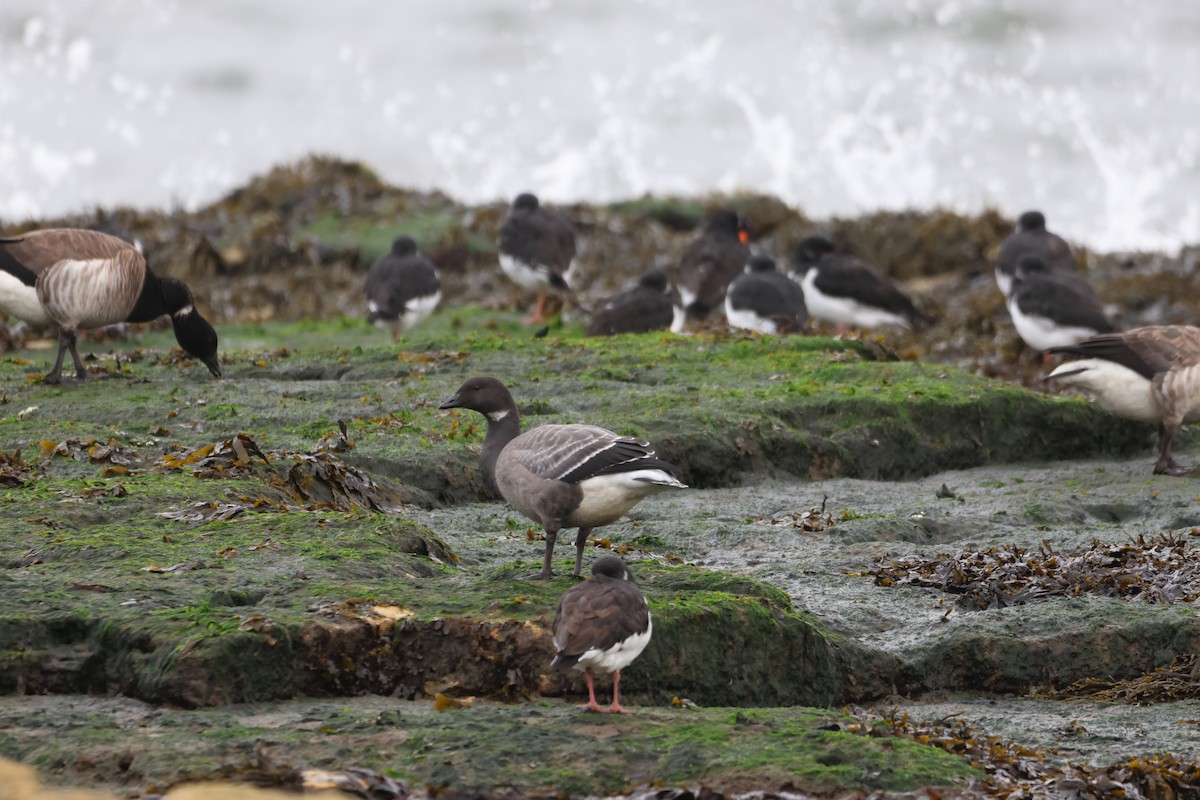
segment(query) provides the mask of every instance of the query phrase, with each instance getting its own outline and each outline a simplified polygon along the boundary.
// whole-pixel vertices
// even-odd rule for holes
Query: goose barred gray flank
[[[189,286],[174,278],[160,278],[147,267],[144,257],[134,245],[114,236],[95,231],[78,229],[48,229],[0,239],[0,268],[7,277],[0,281],[0,308],[30,322],[54,322],[60,333],[56,362],[45,378],[46,383],[59,383],[65,352],[70,351],[78,380],[86,379],[86,372],[76,348],[76,331],[123,322],[147,322],[169,313],[177,341],[186,352],[203,362],[215,377],[221,374],[217,353],[218,339],[214,328],[197,312]]]
[[[485,415],[487,430],[479,464],[486,482],[520,513],[544,527],[546,539],[542,569],[537,578],[552,578],[551,560],[558,532],[563,528],[578,528],[573,575],[579,576],[586,541],[592,529],[615,522],[647,496],[672,488],[685,488],[672,465],[656,457],[647,441],[618,435],[604,428],[581,424],[547,424],[522,433],[518,410],[508,387],[495,377],[483,376],[470,378],[438,407],[444,409],[465,408]]]
[[[628,713],[619,703],[620,672],[642,653],[652,637],[652,622],[647,603],[623,560],[614,556],[606,556],[595,561],[590,579],[571,588],[560,597],[552,629],[556,655],[551,664],[554,669],[583,669],[590,699],[584,707],[600,713]],[[593,673],[596,669],[613,675],[613,700],[607,709],[596,702]]]
[[[792,279],[802,287],[809,314],[813,317],[835,324],[841,333],[845,327],[868,328],[884,325],[898,325],[919,331],[927,327],[933,320],[918,309],[893,280],[877,267],[860,259],[836,253],[832,242],[823,236],[812,236],[805,239],[798,245],[793,258]]]
[[[1118,417],[1160,424],[1159,452],[1153,474],[1183,475],[1189,470],[1174,461],[1170,454],[1173,432],[1183,424],[1200,422],[1200,327],[1169,325],[1141,327],[1121,333],[1102,334],[1072,345],[1052,348],[1049,352],[1081,356],[1080,360],[1066,362],[1051,372],[1048,378],[1080,389],[1093,397],[1101,407]]]
[[[683,310],[668,293],[668,282],[665,273],[659,269],[651,269],[643,275],[636,286],[609,298],[594,312],[586,331],[588,336],[601,336],[625,333],[641,333],[658,330],[681,330],[683,321]]]
[[[734,210],[722,209],[711,213],[704,232],[683,252],[678,271],[678,283],[684,308],[688,318],[698,320],[705,319],[712,310],[722,305],[728,285],[742,272],[751,255],[747,245],[748,235],[744,222]]]
[[[397,340],[401,332],[410,330],[426,318],[433,312],[441,298],[439,277],[435,267],[427,258],[418,252],[415,241],[409,235],[395,238],[390,252],[373,263],[367,275],[364,286],[369,313],[366,321],[390,329],[393,341]]]
[[[565,219],[542,208],[537,197],[530,193],[522,193],[516,197],[500,229],[498,245],[500,266],[508,277],[523,288],[538,292],[537,306],[525,322],[532,324],[545,321],[544,313],[548,289],[570,294],[571,290],[567,280],[576,252],[576,242],[572,227]]]
[[[745,272],[730,284],[725,299],[725,312],[727,321],[732,327],[752,330],[764,334],[804,333],[807,322],[807,313],[804,293],[800,286],[777,270],[774,260],[765,256],[753,256],[745,268]]]
[[[1117,331],[1105,314],[1101,303],[1095,291],[1082,275],[1059,271],[1053,273],[1040,257],[1026,255],[1018,259],[1006,304],[1017,333],[1028,346],[1038,351],[1075,344],[1089,337]]]
[[[1041,211],[1031,210],[1021,214],[1018,220],[1017,229],[1002,242],[997,255],[995,274],[997,284],[1004,296],[1008,297],[1018,261],[1024,255],[1040,257],[1051,271],[1075,272],[1077,267],[1071,248],[1063,238],[1047,230],[1045,217]]]

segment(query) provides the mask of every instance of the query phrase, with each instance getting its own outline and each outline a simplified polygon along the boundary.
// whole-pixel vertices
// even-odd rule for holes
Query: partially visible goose
[[[897,325],[921,331],[932,322],[931,318],[917,309],[911,300],[892,279],[876,266],[857,258],[836,253],[833,243],[825,237],[813,236],[805,239],[798,245],[794,256],[791,278],[803,288],[809,314],[813,317],[835,324],[840,335],[846,327],[869,328],[884,325]]]
[[[636,286],[606,299],[594,313],[586,331],[588,336],[600,336],[627,333],[638,333],[670,329],[677,332],[682,328],[683,311],[669,293],[667,276],[661,269],[651,269],[643,275]]]
[[[1045,216],[1041,211],[1031,210],[1021,214],[1018,220],[1017,229],[1002,242],[997,257],[995,272],[996,281],[1003,295],[1007,298],[1011,291],[1011,285],[1019,259],[1026,255],[1040,257],[1052,271],[1076,272],[1077,265],[1069,244],[1061,237],[1047,230]]]
[[[507,276],[525,289],[538,292],[537,306],[525,322],[531,324],[543,322],[548,289],[566,293],[571,291],[567,278],[576,254],[575,233],[567,220],[541,207],[537,197],[530,193],[522,193],[516,197],[500,229],[498,245],[500,266]]]
[[[1052,272],[1040,257],[1025,255],[1018,260],[1011,284],[1011,291],[1006,303],[1015,328],[1022,339],[1032,349],[1040,351],[1075,344],[1098,334],[1116,332],[1115,328],[1105,315],[1102,305],[1094,290],[1084,277],[1074,273]]]
[[[439,277],[435,267],[427,258],[418,252],[415,241],[409,235],[395,238],[390,252],[373,263],[365,279],[364,292],[368,301],[368,321],[391,331],[393,341],[397,340],[401,332],[410,330],[433,312],[441,298]]]
[[[678,480],[676,467],[656,457],[647,441],[618,435],[604,428],[580,424],[549,424],[521,433],[518,409],[508,388],[497,378],[485,376],[469,378],[439,409],[466,408],[483,414],[487,420],[487,431],[479,464],[486,481],[521,514],[541,524],[546,532],[543,566],[538,578],[552,578],[551,561],[557,534],[563,528],[578,527],[574,575],[579,577],[583,553],[590,530],[616,521],[644,498],[669,488],[687,488]]]
[[[1082,356],[1081,360],[1066,362],[1051,372],[1048,378],[1069,386],[1075,386],[1094,397],[1101,407],[1118,417],[1160,424],[1159,454],[1154,467],[1154,474],[1182,475],[1190,470],[1175,462],[1169,452],[1174,431],[1183,424],[1200,422],[1200,327],[1170,325],[1143,327],[1120,333],[1102,334],[1071,345],[1051,348],[1050,352]]]
[[[767,256],[753,256],[745,267],[745,272],[730,284],[725,299],[725,310],[727,321],[732,327],[752,330],[764,334],[804,333],[807,322],[807,313],[804,293],[800,286],[788,277],[777,271],[775,262]]]
[[[560,597],[552,630],[557,653],[551,664],[554,669],[576,668],[584,671],[589,697],[585,708],[602,713],[628,713],[619,703],[620,672],[637,658],[649,643],[652,632],[652,622],[647,603],[623,560],[615,556],[605,556],[594,562],[590,579],[569,589]],[[613,697],[611,705],[606,708],[596,703],[593,670],[599,670],[613,675]]]
[[[705,319],[712,310],[721,306],[728,286],[742,271],[751,255],[747,244],[748,234],[744,223],[734,210],[722,209],[711,213],[704,232],[683,252],[678,271],[678,282],[684,308],[688,319]]]
[[[97,231],[77,229],[48,229],[0,239],[0,269],[9,277],[0,283],[0,307],[30,322],[55,322],[61,333],[55,366],[45,377],[46,383],[59,383],[65,352],[71,352],[78,380],[86,379],[86,372],[76,348],[76,331],[123,322],[147,322],[169,313],[177,340],[185,351],[203,362],[215,377],[221,374],[217,353],[218,338],[213,327],[197,312],[189,286],[174,278],[160,278],[149,269],[137,247],[119,238]]]

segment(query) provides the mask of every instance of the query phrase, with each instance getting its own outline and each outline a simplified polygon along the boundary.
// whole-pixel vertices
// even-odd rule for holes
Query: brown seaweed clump
[[[877,585],[930,587],[962,597],[960,602],[980,610],[1002,608],[1056,596],[1096,595],[1134,599],[1159,604],[1190,602],[1200,597],[1200,552],[1190,546],[1183,536],[1169,532],[1147,539],[1143,534],[1125,543],[1105,543],[1095,539],[1089,548],[1075,553],[1057,553],[1046,540],[1034,551],[1014,545],[958,554],[941,553],[929,560],[912,558],[878,562],[876,566],[857,574],[874,578]]]

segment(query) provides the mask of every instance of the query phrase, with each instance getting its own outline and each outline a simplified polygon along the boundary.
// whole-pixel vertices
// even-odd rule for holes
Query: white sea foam
[[[442,189],[467,202],[506,200],[528,188],[550,201],[615,200],[639,194],[749,190],[773,193],[815,218],[887,209],[943,207],[970,213],[992,206],[1013,217],[1029,207],[1045,210],[1052,228],[1094,249],[1168,249],[1200,241],[1200,100],[1199,8],[1194,4],[1138,4],[1123,0],[955,0],[747,0],[643,0],[639,2],[470,0],[406,3],[241,0],[193,3],[134,0],[7,0],[0,9],[0,133],[0,218],[12,221],[29,213],[52,214],[109,204],[198,206],[273,165],[316,151],[362,160],[395,184]]]

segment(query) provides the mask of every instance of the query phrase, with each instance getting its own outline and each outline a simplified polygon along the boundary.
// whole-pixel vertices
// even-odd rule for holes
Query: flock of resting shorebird
[[[1057,366],[1047,378],[1082,390],[1115,416],[1158,424],[1161,432],[1155,474],[1182,475],[1188,471],[1170,457],[1172,435],[1181,425],[1200,420],[1200,328],[1182,325],[1148,326],[1120,332],[1113,327],[1064,239],[1048,231],[1042,213],[1029,211],[999,249],[994,274],[1018,334],[1034,350],[1079,357]],[[800,241],[786,275],[770,257],[750,252],[746,227],[736,211],[718,210],[682,256],[673,289],[662,270],[650,270],[635,286],[602,302],[591,314],[588,336],[682,329],[721,308],[729,325],[768,334],[804,333],[810,316],[844,327],[897,325],[920,330],[932,321],[880,268],[836,251],[830,240],[817,236]],[[516,402],[504,384],[494,377],[473,377],[439,407],[475,410],[488,421],[480,468],[485,481],[514,508],[546,529],[541,579],[550,578],[554,544],[561,528],[578,528],[573,576],[580,576],[584,548],[591,529],[615,522],[649,494],[684,487],[674,466],[656,457],[648,442],[585,424],[544,425],[522,433]],[[179,345],[220,377],[217,333],[196,308],[190,288],[175,278],[155,276],[135,244],[95,229],[51,229],[0,239],[0,311],[28,323],[57,325],[60,347],[45,383],[59,384],[65,353],[71,354],[79,381],[88,376],[76,348],[77,330],[170,316]],[[652,625],[646,601],[622,559],[609,555],[596,561],[589,579],[572,587],[560,599],[553,627],[554,667],[583,669],[592,710],[619,713],[619,671],[633,661],[649,643]],[[529,323],[543,321],[548,292],[570,295],[576,244],[572,225],[527,193],[517,196],[499,231],[499,267],[517,284],[539,295]],[[391,329],[393,340],[432,313],[441,298],[437,269],[404,235],[370,268],[364,285],[370,321]],[[596,702],[592,670],[613,674],[613,701],[607,708]]]

